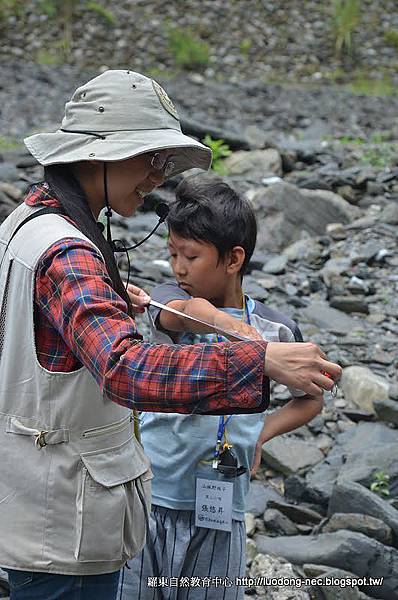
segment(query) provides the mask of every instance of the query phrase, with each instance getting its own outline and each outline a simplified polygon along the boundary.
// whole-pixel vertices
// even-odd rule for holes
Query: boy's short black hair
[[[175,233],[181,237],[213,244],[217,249],[221,260],[234,246],[241,246],[245,251],[245,257],[241,270],[241,276],[245,273],[256,244],[257,230],[256,218],[252,208],[248,202],[238,194],[227,184],[221,180],[216,179],[212,180],[195,176],[181,181],[176,189],[176,200],[171,203],[167,220],[169,231]]]

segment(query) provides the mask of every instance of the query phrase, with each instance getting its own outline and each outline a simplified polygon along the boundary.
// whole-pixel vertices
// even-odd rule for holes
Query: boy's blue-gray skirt
[[[245,555],[246,535],[244,522],[233,520],[232,533],[222,531],[195,527],[194,511],[173,510],[153,505],[150,517],[150,522],[146,545],[142,553],[127,563],[130,568],[125,567],[120,576],[118,600],[242,600],[244,596],[244,586],[235,586],[235,578],[245,576]]]

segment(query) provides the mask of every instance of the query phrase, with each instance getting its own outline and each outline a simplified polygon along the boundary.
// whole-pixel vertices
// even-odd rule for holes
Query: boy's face
[[[227,257],[221,260],[217,249],[213,244],[195,240],[183,238],[170,231],[168,246],[171,258],[171,264],[175,278],[181,288],[194,297],[201,297],[217,305],[222,304],[227,284],[231,277],[227,268]]]

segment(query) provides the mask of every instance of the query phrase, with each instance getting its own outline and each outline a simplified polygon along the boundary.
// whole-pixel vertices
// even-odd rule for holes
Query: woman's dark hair
[[[181,237],[213,244],[217,249],[221,260],[234,246],[241,246],[245,251],[245,258],[240,273],[244,274],[254,250],[257,236],[257,226],[255,214],[249,203],[239,195],[227,184],[220,180],[209,180],[194,176],[181,181],[176,190],[176,200],[171,203],[167,220],[169,231],[175,233]]]
[[[101,252],[104,258],[109,276],[112,282],[113,289],[124,299],[127,304],[129,314],[132,315],[132,307],[130,299],[121,279],[113,251],[100,230],[88,205],[86,196],[79,183],[73,174],[71,168],[66,165],[52,165],[44,167],[45,180],[49,185],[52,192],[59,201],[62,207],[64,214],[70,217],[81,232],[87,236],[98,248]]]

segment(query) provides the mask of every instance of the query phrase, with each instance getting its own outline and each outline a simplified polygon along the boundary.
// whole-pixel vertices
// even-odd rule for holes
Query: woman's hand
[[[128,284],[127,291],[131,301],[133,310],[136,314],[139,313],[144,313],[145,309],[148,305],[151,299],[149,295],[145,291],[138,287],[132,284]]]
[[[311,396],[319,396],[323,390],[331,391],[334,385],[341,377],[342,371],[340,366],[327,360],[325,355],[318,346],[310,342],[306,343],[297,343],[271,342],[267,345],[265,361],[265,374],[271,379],[288,387],[302,390]],[[325,371],[330,377],[324,375]]]
[[[263,340],[263,338],[256,329],[244,322],[228,314],[221,311],[217,311],[218,313],[214,318],[214,324],[215,328],[219,328],[230,331],[242,336],[246,337],[251,340]],[[234,341],[234,340],[231,336],[231,340]]]

